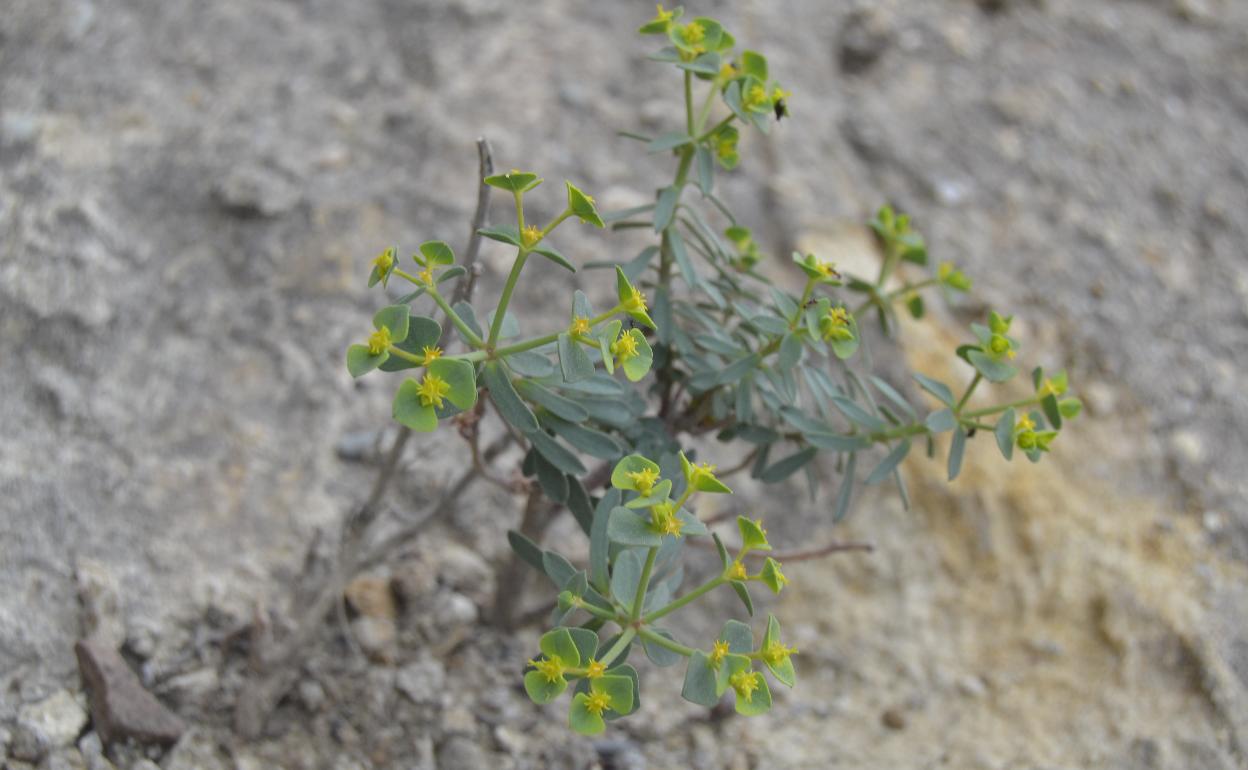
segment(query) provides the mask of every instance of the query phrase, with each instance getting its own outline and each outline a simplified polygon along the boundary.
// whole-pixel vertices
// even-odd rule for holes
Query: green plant
[[[683,696],[710,707],[731,689],[740,714],[762,713],[772,704],[764,669],[786,687],[797,677],[777,619],[770,615],[760,641],[746,624],[728,619],[718,637],[702,647],[689,647],[658,622],[720,586],[730,586],[753,615],[752,582],[779,593],[788,581],[759,520],[737,518],[739,545],[733,554],[693,511],[694,495],[730,493],[725,480],[740,471],[774,484],[805,471],[813,494],[818,486],[812,462],[821,451],[835,455],[841,481],[831,519],[837,521],[849,510],[858,459],[878,444],[888,448],[864,482],[893,480],[906,498],[898,466],[920,438],[934,452],[934,435],[952,433],[947,475],[957,477],[966,442],[980,431],[992,431],[1007,461],[1017,447],[1035,462],[1048,450],[1063,422],[1079,413],[1080,401],[1066,397],[1066,376],[1035,371],[1033,397],[974,410],[967,405],[981,382],[1000,383],[1015,377],[1017,341],[1009,336],[1011,318],[991,312],[987,325],[971,325],[976,340],[955,351],[975,372],[967,389],[957,397],[946,384],[917,373],[914,380],[939,403],[923,415],[900,391],[879,377],[859,375],[849,362],[862,359],[860,318],[872,310],[886,334],[896,328],[897,306],[922,318],[925,288],[966,293],[972,282],[951,263],[892,289],[894,276],[928,268],[927,245],[906,216],[884,206],[870,223],[885,255],[874,281],[845,274],[813,255],[792,255],[805,281],[798,297],[779,288],[757,270],[765,259],[757,242],[714,192],[716,168],[735,168],[742,129],[764,131],[788,114],[790,96],[771,80],[764,55],[736,49],[733,37],[709,17],[680,22],[681,10],[660,9],[640,32],[664,36],[669,44],[652,58],[676,66],[683,80],[685,110],[681,128],[657,137],[641,137],[649,152],[673,154],[677,171],[652,204],[604,215],[586,193],[567,182],[565,210],[542,226],[525,221],[525,199],[543,180],[517,169],[483,181],[515,198],[515,226],[482,228],[479,235],[514,246],[517,253],[495,308],[480,321],[470,303],[449,301],[441,287],[466,274],[445,242],[427,241],[414,256],[415,274],[399,268],[394,248],[375,259],[369,285],[405,279],[415,290],[375,315],[371,337],[347,351],[349,372],[423,370],[401,382],[394,397],[393,418],[414,431],[435,431],[444,420],[458,420],[479,466],[484,463],[469,427],[482,416],[487,399],[516,441],[526,448],[522,472],[533,480],[523,526],[508,537],[518,557],[549,577],[559,593],[551,624],[523,678],[532,700],[547,704],[573,685],[570,725],[582,733],[599,733],[607,720],[638,708],[637,671],[625,661],[634,643],[659,667],[686,661]],[[574,272],[574,265],[550,243],[557,229],[570,218],[599,227],[653,229],[658,241],[627,262],[585,265],[614,271],[614,304],[600,313],[579,290],[569,300],[566,324],[526,337],[508,308],[524,267],[533,254]],[[589,539],[589,563],[582,568],[540,545],[539,494],[570,510]],[[721,565],[707,581],[680,596],[685,541],[710,535]],[[683,440],[711,434],[721,442],[748,447],[744,460],[724,472],[689,459]],[[426,297],[457,331],[464,352],[443,352],[441,325],[431,317],[411,315],[410,304]],[[839,297],[842,290],[863,295],[852,311]],[[691,188],[702,194],[700,205],[687,198]],[[723,230],[713,228],[707,216],[723,219]],[[591,473],[584,458],[603,462]],[[707,90],[699,106],[695,87]]]

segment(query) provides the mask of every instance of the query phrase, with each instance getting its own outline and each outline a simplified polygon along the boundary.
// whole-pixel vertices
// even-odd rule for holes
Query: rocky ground
[[[0,8],[0,708],[0,754],[11,768],[476,768],[480,767],[747,768],[1236,768],[1248,762],[1248,499],[1243,351],[1248,350],[1248,6],[1236,0],[1027,0],[744,3],[699,5],[763,52],[790,91],[793,119],[745,149],[744,169],[726,182],[729,199],[778,251],[789,242],[850,258],[860,249],[852,228],[886,198],[912,212],[938,257],[956,258],[976,280],[978,299],[903,331],[900,351],[916,368],[958,380],[946,354],[987,305],[1016,312],[1029,361],[1068,368],[1089,409],[1043,465],[1005,465],[975,441],[962,478],[948,486],[937,463],[910,459],[911,511],[889,494],[865,498],[836,536],[873,541],[875,553],[793,565],[794,588],[773,606],[797,639],[802,682],[763,719],[715,719],[679,700],[664,671],[645,672],[643,713],[596,742],[570,736],[559,713],[533,708],[516,687],[517,662],[532,653],[537,629],[502,637],[480,623],[518,501],[484,484],[410,549],[349,589],[355,620],[326,623],[292,691],[249,740],[230,721],[259,628],[281,636],[308,549],[368,493],[375,436],[388,417],[389,383],[352,384],[341,359],[378,302],[361,280],[381,247],[438,237],[462,245],[475,197],[476,135],[489,136],[499,163],[572,179],[613,207],[646,200],[668,171],[613,130],[659,131],[679,115],[679,85],[631,31],[653,11],[646,3],[225,0],[213,3],[6,0]],[[101,752],[108,726],[86,701],[73,643],[91,630],[119,643],[135,682],[170,708],[171,750]],[[413,440],[390,500],[397,511],[419,510],[463,459]],[[820,505],[748,490],[738,504],[795,510],[779,533],[816,532]],[[560,244],[579,260],[630,255],[628,237],[581,232]],[[544,264],[519,298],[533,316],[568,290]],[[487,248],[482,292],[497,292],[505,252]],[[694,624],[730,611],[729,595]],[[573,283],[593,291],[598,276],[580,273]]]

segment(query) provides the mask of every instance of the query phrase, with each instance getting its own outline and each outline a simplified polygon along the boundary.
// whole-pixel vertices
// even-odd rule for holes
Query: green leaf
[[[543,674],[535,670],[529,670],[524,677],[524,684],[526,692],[534,703],[541,705],[547,704],[558,698],[567,687],[567,681],[562,676],[554,682],[548,682]]]
[[[556,628],[544,634],[539,641],[539,647],[543,654],[549,658],[557,657],[562,660],[564,664],[570,667],[576,667],[582,664],[579,652],[567,628]]]
[[[477,398],[477,388],[474,368],[472,364],[461,359],[438,358],[428,365],[429,374],[443,379],[450,387],[446,397],[458,408],[465,411],[475,406]]]
[[[911,443],[910,439],[905,439],[896,445],[875,468],[869,475],[865,483],[871,485],[878,483],[888,476],[900,463],[910,451]]]
[[[933,433],[940,433],[952,430],[957,426],[958,420],[951,409],[947,408],[930,413],[924,421],[925,426]]]
[[[456,313],[470,330],[479,337],[484,337],[483,331],[477,320],[475,312],[471,305],[465,301],[461,301],[453,304],[453,309]],[[508,326],[507,321],[510,314],[505,314],[503,322],[504,327]],[[518,333],[518,327],[515,332]]]
[[[630,549],[622,552],[615,559],[610,582],[612,595],[622,604],[630,607],[635,599],[643,568],[643,559],[638,551]],[[630,516],[637,517],[629,511]]]
[[[648,639],[643,639],[643,649],[649,660],[659,667],[666,667],[674,665],[682,660],[684,656],[658,644]],[[664,629],[651,627],[652,631],[661,636],[674,641],[672,634]]]
[[[754,690],[748,702],[739,696],[735,698],[735,711],[744,716],[753,716],[763,714],[770,710],[772,703],[772,697],[766,679],[756,672],[755,673],[758,679],[758,688]]]
[[[710,195],[713,189],[714,175],[714,159],[709,150],[704,146],[698,146],[695,155],[695,164],[699,189],[703,195]]]
[[[1007,461],[1012,460],[1012,455],[1015,442],[1014,435],[1016,420],[1016,414],[1014,408],[1008,408],[1000,417],[994,429],[995,438],[999,449]]]
[[[507,535],[508,542],[515,553],[524,561],[540,571],[544,571],[542,549],[538,546],[532,540],[515,530],[508,530]]]
[[[354,344],[348,347],[347,356],[347,368],[352,377],[357,378],[375,369],[387,361],[390,357],[389,352],[383,351],[377,356],[370,355],[367,346],[360,344]]]
[[[537,479],[542,490],[546,497],[553,502],[561,504],[565,503],[569,492],[569,488],[566,476],[538,451],[534,458]]]
[[[524,377],[543,378],[551,376],[554,371],[554,366],[546,355],[529,351],[508,354],[504,359],[508,367],[517,374]]]
[[[811,444],[822,449],[838,452],[852,452],[870,447],[871,442],[863,436],[854,436],[810,431],[812,432],[803,432],[803,437]]]
[[[605,731],[606,725],[602,716],[589,711],[587,707],[589,696],[585,693],[577,693],[574,697],[570,707],[569,716],[569,725],[577,733],[588,736],[598,735]]]
[[[647,146],[647,152],[652,153],[660,152],[669,150],[689,144],[693,142],[693,137],[682,131],[672,131],[663,134],[649,142]]]
[[[711,535],[718,554],[722,563],[722,567],[726,569],[729,565],[731,560],[726,548],[717,533],[712,532]]]
[[[731,580],[730,584],[747,609],[747,613],[752,617],[754,612],[752,600],[750,596],[746,585],[743,581],[737,580]]]
[[[670,479],[663,479],[654,486],[649,494],[642,496],[641,495],[625,504],[625,508],[634,509],[649,507],[665,501],[669,499],[673,483]]]
[[[741,56],[741,69],[744,74],[751,75],[761,81],[766,82],[768,79],[768,71],[766,58],[762,55],[756,52],[749,50],[743,50]]]
[[[601,591],[608,591],[610,584],[608,568],[610,553],[610,544],[608,530],[610,511],[619,505],[622,496],[619,490],[610,489],[606,492],[595,507],[590,533],[590,575],[592,584]]]
[[[771,550],[771,546],[767,540],[765,532],[759,522],[743,516],[737,516],[737,522],[744,549],[749,550],[761,550],[766,551]]]
[[[587,470],[576,456],[557,441],[542,430],[538,429],[525,435],[536,449],[546,459],[562,472],[578,476],[587,473]]]
[[[721,57],[717,52],[709,51],[698,56],[690,62],[681,61],[675,65],[679,68],[703,76],[713,77],[719,72],[721,65]]]
[[[566,505],[587,537],[591,531],[593,516],[593,504],[588,492],[578,478],[574,476],[568,476],[569,492]]]
[[[914,319],[920,319],[924,316],[925,310],[924,300],[921,295],[915,294],[906,301],[906,306],[911,315]]]
[[[642,332],[637,329],[631,329],[626,332],[634,340],[637,351],[636,355],[622,361],[621,365],[627,378],[632,382],[636,382],[644,378],[649,371],[653,363],[653,352],[651,347]]]
[[[660,470],[660,465],[638,454],[632,454],[623,458],[614,466],[611,476],[611,484],[614,488],[624,490],[639,491],[635,482],[628,476],[645,471],[649,471],[657,474]]]
[[[567,189],[569,210],[584,223],[593,225],[599,228],[605,227],[605,223],[600,215],[592,198],[576,187],[570,182],[565,182]]]
[[[524,192],[532,189],[542,182],[534,173],[513,171],[503,174],[488,176],[483,181],[488,185],[510,192]]]
[[[961,469],[967,436],[963,429],[959,428],[954,431],[948,461],[948,480],[953,481],[958,475]]]
[[[548,550],[543,552],[542,568],[546,575],[550,578],[556,589],[562,589],[575,577],[578,571],[568,560],[556,552]]]
[[[454,263],[454,254],[450,246],[444,242],[435,240],[423,242],[418,249],[428,262],[428,264],[446,265],[450,265]]]
[[[552,246],[546,245],[543,241],[543,245],[539,245],[532,249],[532,252],[540,255],[575,274],[577,268],[565,257]]]
[[[437,429],[438,421],[435,409],[432,405],[426,406],[421,403],[418,383],[414,379],[407,378],[401,384],[394,397],[392,409],[392,416],[398,422],[416,432],[432,432]]]
[[[668,228],[672,221],[674,215],[675,207],[679,197],[679,191],[674,187],[666,187],[659,191],[654,211],[653,227],[655,232],[659,233]]]
[[[510,244],[519,247],[523,245],[520,235],[515,227],[501,226],[495,226],[478,229],[477,233],[482,236],[493,240]]]
[[[532,412],[517,394],[508,374],[502,365],[496,361],[490,361],[485,364],[482,371],[482,382],[488,391],[490,399],[505,420],[523,433],[528,434],[538,431],[538,424]]]
[[[1060,401],[1058,405],[1061,415],[1066,419],[1073,419],[1081,413],[1083,407],[1082,400],[1072,397]]]
[[[410,307],[405,304],[384,307],[375,314],[373,322],[375,328],[380,329],[384,327],[389,329],[392,343],[401,342],[407,338],[409,330],[409,323]]]
[[[711,665],[708,656],[702,650],[695,650],[689,659],[681,694],[684,699],[699,705],[710,708],[717,705],[721,695],[716,688],[717,672]]]
[[[790,370],[799,362],[802,354],[802,344],[800,339],[796,334],[790,333],[786,333],[782,339],[777,360],[777,367],[783,370]]]
[[[557,345],[559,355],[561,371],[565,382],[575,382],[589,377],[594,374],[595,368],[584,349],[565,332],[559,335]]]
[[[856,403],[848,398],[838,395],[829,397],[833,403],[850,421],[871,431],[882,431],[887,429],[887,425],[879,418],[866,411]]]
[[[860,343],[860,335],[856,317],[851,314],[849,318],[848,328],[852,334],[851,338],[843,340],[832,339],[828,344],[831,348],[838,359],[845,360],[851,357],[858,350]]]
[[[797,472],[814,458],[818,451],[816,447],[807,447],[774,463],[763,470],[759,477],[764,483],[776,483],[785,479]]]
[[[879,377],[873,375],[868,378],[874,386],[887,398],[906,414],[913,419],[917,414],[904,396],[887,382]]]
[[[852,496],[857,454],[851,453],[845,467],[833,514],[833,523],[838,522],[843,519],[848,512]]]
[[[587,411],[580,405],[554,392],[531,380],[518,380],[513,384],[521,397],[548,410],[553,414],[565,420],[575,423],[584,422],[589,416]]]
[[[581,666],[587,665],[595,656],[600,641],[597,633],[589,629],[576,627],[569,627],[567,629],[577,649]]]
[[[607,670],[607,676],[628,678],[631,688],[631,704],[627,710],[619,711],[615,709],[616,699],[612,698],[612,707],[603,716],[609,721],[628,715],[637,711],[640,707],[639,678],[636,670],[633,666],[626,664],[618,664]],[[632,649],[629,644],[620,660],[627,656],[627,652]]]
[[[409,330],[406,339],[394,346],[417,357],[424,357],[423,347],[436,347],[441,337],[441,327],[437,322],[430,318],[419,316],[410,316],[409,321]],[[378,367],[383,371],[392,372],[415,368],[420,365],[393,354]]]
[[[548,415],[541,418],[542,423],[574,448],[583,453],[599,459],[613,461],[622,456],[626,450],[625,446],[610,435],[582,425],[574,424]]]
[[[626,672],[614,673],[614,668],[605,675],[589,682],[591,691],[605,693],[610,701],[610,709],[621,714],[627,714],[634,710],[635,670],[630,677]],[[630,665],[620,669],[631,669]]]
[[[763,662],[779,682],[789,687],[796,686],[796,672],[790,657],[786,656],[781,661],[774,662],[764,657]],[[762,648],[764,652],[773,642],[780,643],[781,628],[779,622],[773,614],[769,614],[767,630],[763,639]]]
[[[662,537],[660,533],[654,531],[648,518],[644,518],[625,507],[618,507],[611,511],[608,526],[608,536],[611,541],[626,546],[656,547],[661,545]]]
[[[990,356],[978,349],[967,350],[968,359],[978,372],[991,382],[996,383],[1006,382],[1018,373],[1018,368]]]
[[[955,403],[955,398],[952,392],[947,385],[924,375],[915,373],[914,378],[924,390],[934,396],[943,403],[952,407]]]
[[[1059,404],[1055,395],[1049,393],[1042,398],[1040,404],[1044,414],[1052,427],[1060,430],[1063,416]]]

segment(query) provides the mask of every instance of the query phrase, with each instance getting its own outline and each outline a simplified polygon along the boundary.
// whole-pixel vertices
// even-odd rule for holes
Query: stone
[[[50,754],[41,765],[41,770],[88,770],[88,764],[77,748],[68,748],[58,750]]]
[[[441,543],[437,551],[435,567],[439,583],[469,596],[479,602],[487,600],[493,593],[493,572],[484,559],[473,550],[454,542]]]
[[[907,721],[903,713],[896,709],[887,709],[881,715],[881,723],[886,727],[890,729],[899,731],[904,729],[907,725]]]
[[[8,755],[15,759],[31,762],[37,762],[45,756],[48,750],[40,735],[32,729],[19,724],[13,729],[8,748]]]
[[[187,731],[173,748],[164,762],[164,770],[230,770],[229,766],[219,750],[216,742],[208,733],[196,728]]]
[[[476,622],[479,612],[477,605],[468,597],[452,591],[448,591],[439,594],[434,600],[431,610],[431,616],[434,628],[446,630],[458,628]]]
[[[305,709],[313,713],[319,712],[324,706],[327,700],[327,696],[323,686],[317,681],[313,679],[303,679],[296,688],[298,696]]]
[[[876,64],[893,39],[893,34],[889,17],[881,9],[859,9],[848,16],[841,29],[838,39],[838,62],[842,72],[851,75],[862,75]]]
[[[87,558],[79,558],[75,565],[75,578],[84,635],[113,646],[120,645],[125,639],[125,623],[120,610],[118,581],[103,562]]]
[[[51,750],[72,746],[87,724],[87,713],[74,696],[66,690],[59,690],[44,700],[24,706],[19,710],[17,722],[23,742],[27,747],[32,739],[39,745],[41,756]],[[23,753],[30,754],[28,747]]]
[[[291,211],[300,201],[299,192],[289,180],[273,169],[260,165],[242,165],[232,169],[218,182],[213,191],[214,197],[225,211],[240,218],[272,218]]]
[[[79,739],[77,746],[85,761],[88,770],[115,770],[113,763],[105,756],[103,744],[97,732],[91,731]]]
[[[219,694],[220,682],[217,670],[211,667],[205,667],[174,676],[166,681],[161,689],[169,694],[179,706],[203,706],[207,705]]]
[[[388,580],[372,577],[361,577],[352,581],[346,588],[345,595],[350,606],[358,615],[351,621],[351,629],[357,642],[370,658],[379,662],[388,663],[394,660],[396,651],[397,631],[395,620],[397,613],[397,605]]]
[[[141,685],[137,677],[114,648],[89,641],[80,641],[75,646],[80,672],[87,691],[93,725],[106,747],[118,741],[132,740],[138,743],[168,746],[177,742],[185,730],[184,723]]]
[[[395,688],[417,705],[434,704],[440,701],[445,683],[445,669],[440,661],[431,658],[413,662],[400,669],[395,679]]]
[[[437,748],[437,765],[440,770],[478,770],[492,766],[485,751],[476,741],[464,736],[452,736]]]

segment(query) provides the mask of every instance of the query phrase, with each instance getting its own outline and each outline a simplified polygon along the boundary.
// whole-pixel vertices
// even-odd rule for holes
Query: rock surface
[[[558,709],[533,709],[516,688],[516,674],[537,636],[501,637],[475,624],[517,502],[494,486],[481,486],[391,574],[402,605],[367,617],[377,662],[355,655],[343,627],[329,622],[297,684],[256,742],[241,747],[223,724],[249,668],[250,625],[285,634],[283,612],[310,542],[366,495],[375,467],[371,440],[389,419],[389,382],[350,382],[342,350],[365,330],[379,296],[363,287],[369,259],[386,246],[441,237],[461,249],[475,195],[475,136],[490,137],[500,166],[533,168],[550,180],[533,198],[554,211],[556,182],[566,176],[616,209],[646,201],[669,167],[612,132],[667,130],[679,114],[679,85],[631,32],[649,7],[498,0],[172,3],[6,0],[0,19],[0,638],[0,732],[12,766],[92,761],[78,704],[50,738],[31,716],[45,703],[79,703],[75,639],[95,632],[140,663],[141,679],[112,657],[145,716],[129,729],[171,745],[182,727],[144,689],[167,686],[201,725],[163,764],[311,768],[471,766],[579,768],[606,761],[662,767],[1238,767],[1248,762],[1248,476],[1245,342],[1248,338],[1248,4],[1231,0],[960,0],[698,5],[770,57],[793,111],[768,140],[744,139],[742,172],[720,177],[724,195],[776,254],[787,244],[854,252],[856,226],[885,198],[913,213],[938,259],[954,258],[974,277],[984,304],[958,306],[902,333],[903,350],[922,371],[960,381],[946,354],[988,305],[1018,313],[1028,361],[1069,368],[1089,407],[1048,462],[1004,466],[977,440],[957,483],[947,487],[937,463],[907,462],[914,507],[903,512],[891,493],[863,498],[836,537],[872,540],[875,554],[793,565],[794,589],[773,607],[796,636],[802,680],[765,719],[713,721],[679,701],[664,670],[645,671],[643,715],[601,744],[569,737]],[[438,494],[464,458],[413,439],[392,502],[405,511]],[[775,506],[774,532],[792,542],[829,535],[806,497],[743,489],[744,504]],[[599,285],[595,272],[565,278],[543,264],[517,295],[523,321],[544,322],[552,296]],[[577,260],[635,253],[633,236],[561,229],[560,250]],[[482,295],[497,294],[507,254],[486,248]],[[91,702],[93,728],[106,743],[112,707]],[[710,631],[710,613],[689,618],[689,637]],[[578,545],[572,526],[550,535]]]

